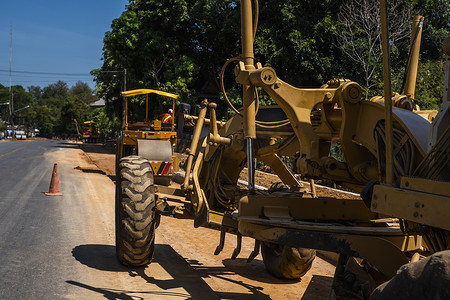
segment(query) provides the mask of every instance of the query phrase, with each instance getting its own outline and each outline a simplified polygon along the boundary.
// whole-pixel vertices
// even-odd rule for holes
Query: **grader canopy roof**
[[[149,99],[148,95],[154,93],[152,94],[156,94],[170,98],[172,98],[172,121],[171,119],[172,129],[170,130],[174,131],[174,121],[175,101],[178,97],[178,95],[177,95],[162,91],[150,89],[134,89],[136,90],[123,91],[122,94],[125,98],[125,105],[124,109],[125,119],[125,129],[128,129],[128,97],[142,95],[146,95],[146,111],[145,122],[148,122],[149,120],[148,112],[149,108]]]
[[[132,96],[148,94],[154,93],[159,95],[175,99],[179,98],[178,97],[178,95],[173,94],[157,90],[149,89],[134,89],[136,90],[131,90],[122,92],[122,94],[124,97],[128,97]]]

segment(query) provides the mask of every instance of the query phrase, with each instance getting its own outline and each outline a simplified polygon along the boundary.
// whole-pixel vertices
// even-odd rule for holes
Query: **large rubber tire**
[[[316,251],[312,249],[300,248],[293,248],[281,245],[262,242],[261,245],[261,250],[265,266],[269,273],[276,277],[283,279],[298,279],[305,275],[311,267],[316,255]]]
[[[153,181],[153,174],[151,166],[148,160],[142,157],[136,156],[128,156],[121,159],[117,168],[116,187],[116,251],[118,259],[122,264],[129,266],[144,266],[149,264],[153,258],[155,238],[155,193]]]

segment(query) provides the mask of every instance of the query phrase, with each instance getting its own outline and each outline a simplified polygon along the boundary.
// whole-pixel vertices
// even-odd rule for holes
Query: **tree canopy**
[[[219,102],[219,107],[226,107],[220,99],[218,80],[221,68],[226,59],[238,56],[240,52],[240,1],[225,0],[131,0],[121,16],[112,22],[111,30],[105,33],[102,68],[94,71],[101,94],[108,95],[107,99],[118,98],[124,87],[124,72],[126,68],[126,89],[155,88],[178,94],[183,102],[198,103],[205,94]],[[362,21],[373,22],[366,28],[364,23],[348,24],[348,9],[355,13],[367,5],[367,13],[376,14],[378,2],[373,0],[342,0],[334,1],[290,0],[282,1],[269,0],[260,2],[258,27],[254,47],[256,60],[275,68],[279,77],[297,87],[317,87],[334,77],[349,78],[359,83],[368,93],[368,97],[382,92],[382,73],[380,59],[379,18],[375,15]],[[449,34],[449,2],[445,0],[394,0],[390,10],[392,44],[393,48],[392,65],[394,87],[399,87],[407,57],[412,16],[419,13],[425,16],[421,62],[423,67],[434,74],[441,74],[443,69],[441,48],[442,39]],[[240,97],[230,68],[225,79],[233,102],[239,102]],[[426,103],[440,102],[440,97],[428,88],[418,87],[416,99],[426,94]],[[353,54],[365,52],[368,46],[375,52],[358,61]],[[121,101],[117,100],[110,103],[119,116],[121,110]],[[425,82],[424,78],[419,78],[418,83]]]
[[[103,96],[107,101],[107,107],[93,111],[88,106],[95,100],[93,92],[87,84],[80,82],[70,88],[63,80],[44,87],[31,86],[26,90],[20,86],[13,86],[14,111],[29,105],[30,108],[14,114],[13,122],[22,122],[38,127],[45,136],[76,134],[76,120],[79,124],[88,118],[94,118],[105,126],[104,133],[118,129],[122,112],[122,100],[120,93],[123,89],[152,88],[178,94],[180,102],[198,103],[206,97],[218,103],[218,117],[226,118],[230,114],[219,88],[219,76],[226,59],[240,56],[240,1],[230,0],[131,0],[120,17],[112,21],[111,30],[105,33],[101,68],[92,71],[97,83],[97,96]],[[331,78],[347,78],[358,82],[367,93],[367,98],[381,94],[383,90],[379,31],[378,2],[374,0],[326,0],[322,1],[304,0],[266,0],[259,3],[259,21],[254,43],[255,61],[274,68],[281,79],[297,87],[319,87]],[[424,109],[438,108],[442,96],[444,69],[441,41],[449,34],[450,2],[446,0],[390,0],[391,67],[394,91],[399,91],[407,61],[412,17],[419,14],[424,16],[424,22],[419,69],[416,88],[416,102]],[[235,82],[232,64],[225,72],[225,86],[231,101],[238,107],[241,100],[239,87]],[[8,88],[0,86],[0,103],[8,102],[11,95]],[[170,103],[165,99],[156,97],[150,103],[160,110]],[[9,106],[1,105],[0,118],[6,121],[9,116]],[[260,99],[264,105],[272,102],[263,93]]]
[[[29,128],[36,128],[40,130],[41,136],[51,137],[56,136],[63,137],[76,136],[77,132],[75,120],[81,124],[85,121],[94,118],[98,112],[93,111],[89,105],[97,99],[93,91],[88,84],[82,82],[78,82],[70,88],[64,81],[59,81],[43,88],[36,86],[30,86],[27,91],[21,86],[12,86],[13,104],[13,108],[12,123],[16,125],[25,125]],[[11,95],[9,89],[0,85],[0,103],[5,103],[10,101]],[[8,122],[10,117],[9,106],[2,106],[0,108],[0,118]]]

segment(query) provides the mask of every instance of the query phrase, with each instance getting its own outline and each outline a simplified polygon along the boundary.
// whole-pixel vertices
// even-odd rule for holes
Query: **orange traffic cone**
[[[45,193],[45,195],[50,196],[61,196],[62,194],[59,189],[59,185],[58,168],[56,163],[55,162],[52,174],[51,183],[50,182],[49,192],[47,193]]]

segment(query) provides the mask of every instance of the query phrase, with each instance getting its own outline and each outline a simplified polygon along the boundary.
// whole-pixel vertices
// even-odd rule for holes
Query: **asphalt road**
[[[59,248],[54,246],[64,234],[63,230],[59,224],[62,206],[58,202],[62,199],[46,197],[43,192],[48,191],[52,162],[43,154],[57,150],[58,142],[26,141],[11,142],[0,142],[0,251],[0,290],[1,298],[30,298],[58,296],[58,291],[61,287],[61,283],[43,284],[42,279],[47,277],[52,278],[60,276],[63,271],[54,267],[64,263],[64,258]]]
[[[150,268],[125,268],[116,261],[114,242],[114,183],[97,168],[77,145],[58,141],[34,140],[13,142],[7,141],[0,141],[0,230],[0,299],[220,299],[179,254],[166,244],[156,246],[159,256],[155,259]],[[43,193],[48,191],[54,162],[58,164],[60,187],[63,196],[47,196]]]
[[[245,260],[253,248],[252,240],[244,238],[241,255],[235,260],[229,259],[237,242],[232,237],[228,238],[223,252],[216,256],[212,254],[218,242],[218,232],[204,228],[194,228],[191,220],[163,219],[156,233],[155,258],[148,268],[127,268],[120,265],[115,257],[114,238],[114,184],[76,144],[47,140],[0,141],[0,299],[300,299],[326,299],[332,279],[333,267],[326,262],[317,258],[312,269],[301,281],[287,282],[273,278],[265,270],[260,256],[248,265]],[[61,196],[47,196],[54,162],[58,164]]]
[[[113,190],[112,184],[108,178],[96,172],[92,166],[80,156],[78,147],[64,142],[55,141],[33,140],[35,141],[0,142],[0,299],[90,299],[95,298],[130,299],[116,296],[113,290],[99,288],[99,285],[111,287],[121,287],[120,278],[114,275],[107,277],[93,275],[96,266],[86,266],[92,263],[120,269],[114,258],[114,249],[112,245],[113,233],[110,221],[108,228],[104,223],[110,218],[112,207],[103,207],[97,190],[105,187],[103,181],[108,185],[106,192]],[[58,163],[60,186],[63,196],[47,196],[43,193],[48,191],[54,162]],[[108,198],[113,198],[113,194],[109,193]]]

